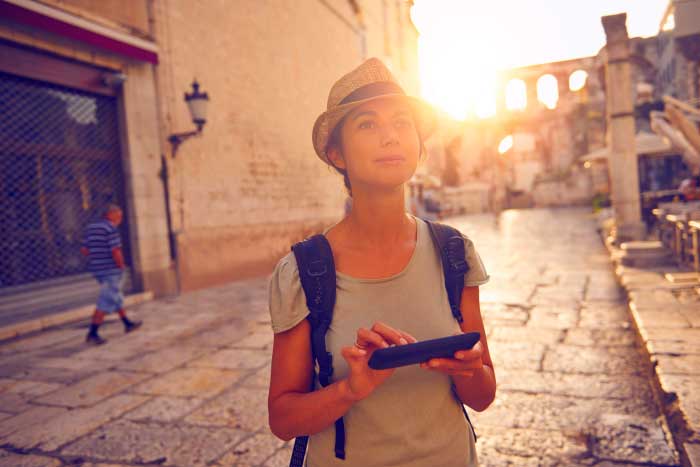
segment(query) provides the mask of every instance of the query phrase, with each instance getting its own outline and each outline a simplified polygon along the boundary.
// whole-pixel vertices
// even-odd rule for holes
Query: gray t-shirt
[[[335,429],[333,424],[323,431],[310,437],[306,462],[307,467],[395,466],[400,467],[478,466],[473,436],[464,417],[460,404],[452,392],[451,380],[448,376],[424,370],[415,365],[400,368],[367,398],[355,404],[344,416],[346,435],[346,461],[337,460],[334,453]],[[461,331],[451,313],[444,285],[441,262],[433,243],[426,223],[418,219],[416,249],[404,270],[393,276],[380,279],[359,279],[337,272],[337,294],[333,320],[326,336],[327,350],[333,354],[334,381],[347,377],[348,367],[340,352],[341,347],[354,344],[357,328],[369,328],[377,320],[409,333],[419,340],[448,336]],[[304,319],[308,313],[294,255],[290,253],[281,259],[273,273],[270,284],[270,310],[273,332],[278,333],[291,329]],[[485,284],[489,278],[471,240],[464,236],[466,256],[470,269],[465,277],[465,287]]]

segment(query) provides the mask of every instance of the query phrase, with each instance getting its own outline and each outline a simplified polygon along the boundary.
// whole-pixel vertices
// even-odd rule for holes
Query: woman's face
[[[346,170],[354,193],[359,189],[390,189],[398,187],[409,180],[416,170],[420,154],[420,140],[411,109],[403,98],[395,97],[375,100],[364,104],[355,109],[345,118],[341,131],[342,148],[330,148],[328,152],[329,157],[337,167]]]

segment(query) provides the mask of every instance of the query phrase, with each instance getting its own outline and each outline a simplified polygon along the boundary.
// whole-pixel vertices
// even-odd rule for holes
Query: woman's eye
[[[359,124],[359,128],[364,129],[370,129],[374,128],[375,125],[373,121],[364,121]]]
[[[400,119],[395,121],[395,126],[401,128],[407,127],[411,125],[411,121],[408,119]]]

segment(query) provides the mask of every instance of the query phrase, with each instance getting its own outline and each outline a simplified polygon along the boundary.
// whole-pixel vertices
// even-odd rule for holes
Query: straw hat
[[[338,123],[351,111],[358,106],[376,99],[393,96],[402,96],[413,106],[418,131],[422,141],[426,140],[433,131],[435,124],[435,115],[433,110],[428,104],[421,100],[407,95],[385,65],[378,58],[370,58],[353,70],[339,79],[332,87],[329,94],[327,104],[327,110],[318,117],[313,127],[312,140],[315,151],[322,161],[329,163],[326,153],[329,137]]]

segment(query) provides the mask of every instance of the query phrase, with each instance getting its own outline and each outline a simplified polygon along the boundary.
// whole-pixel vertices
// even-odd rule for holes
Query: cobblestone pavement
[[[117,321],[103,326],[108,345],[95,348],[84,345],[85,323],[58,328],[0,344],[0,466],[65,466],[106,467],[122,465],[199,466],[288,466],[290,445],[275,439],[267,428],[266,400],[272,336],[266,309],[266,278],[232,284],[138,305],[131,313],[146,321],[142,330],[125,336]],[[493,279],[481,289],[482,308],[499,384],[497,399],[488,411],[472,415],[479,438],[477,445],[482,466],[675,466],[677,454],[666,439],[649,384],[649,362],[642,358],[606,252],[586,211],[580,209],[504,211],[497,227],[491,215],[454,218],[449,220],[473,239]]]

